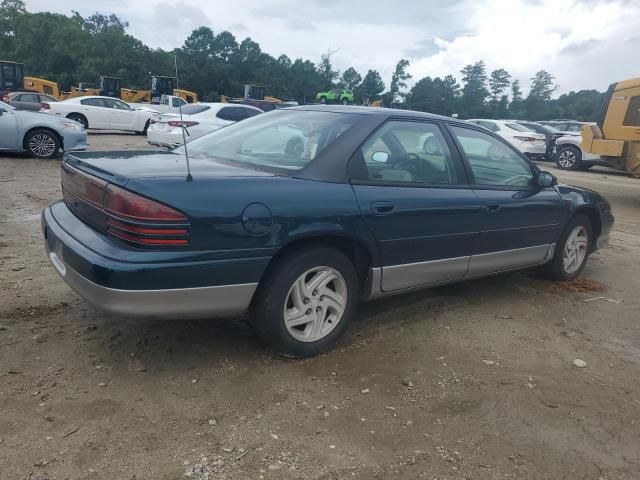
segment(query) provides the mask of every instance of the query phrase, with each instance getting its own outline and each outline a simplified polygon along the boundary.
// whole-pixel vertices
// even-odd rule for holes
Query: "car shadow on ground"
[[[280,357],[267,348],[256,336],[248,317],[204,320],[146,320],[124,319],[107,315],[85,306],[87,322],[76,321],[74,326],[85,338],[82,348],[90,351],[90,355],[100,358],[102,363],[110,363],[113,370],[130,369],[133,358],[137,366],[145,370],[178,373],[231,361],[252,364],[259,362],[276,363],[290,361]],[[380,332],[407,322],[412,325],[427,321],[437,321],[440,315],[492,297],[508,295],[529,284],[540,289],[539,280],[530,274],[511,273],[500,276],[452,284],[362,303],[350,328],[334,349],[320,357],[331,356],[333,352],[352,348],[358,341],[378,339]]]

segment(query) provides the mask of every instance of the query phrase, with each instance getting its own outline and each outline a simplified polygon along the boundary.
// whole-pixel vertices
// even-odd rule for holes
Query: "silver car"
[[[39,158],[52,158],[57,156],[61,150],[70,151],[85,150],[87,146],[87,132],[81,124],[72,120],[45,113],[18,110],[4,102],[0,102],[0,151],[25,152],[30,155]]]

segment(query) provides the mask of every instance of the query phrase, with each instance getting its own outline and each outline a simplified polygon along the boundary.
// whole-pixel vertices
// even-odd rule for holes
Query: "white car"
[[[188,105],[182,108],[182,121],[179,113],[157,115],[152,118],[147,134],[147,138],[150,144],[167,147],[174,147],[183,144],[183,129],[188,142],[225,126],[259,114],[264,112],[256,107],[241,104],[219,103],[199,103]]]
[[[135,132],[139,134],[145,134],[152,116],[159,113],[156,109],[141,107],[134,107],[120,99],[100,96],[86,96],[68,99],[60,102],[47,104],[42,111],[48,112],[74,120],[84,125],[85,129],[117,130]]]
[[[527,156],[531,158],[545,159],[547,148],[545,135],[534,132],[528,128],[515,122],[502,120],[484,119],[470,119],[469,122],[479,125],[498,134]]]

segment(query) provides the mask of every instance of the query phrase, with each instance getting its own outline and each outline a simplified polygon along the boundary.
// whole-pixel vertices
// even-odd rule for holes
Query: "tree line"
[[[151,48],[127,33],[128,23],[115,15],[95,14],[85,18],[75,11],[69,16],[47,12],[33,13],[27,11],[23,0],[1,0],[0,5],[0,51],[3,59],[25,63],[25,74],[57,81],[63,91],[80,82],[95,82],[100,75],[119,77],[125,87],[148,89],[150,85],[150,74],[173,76],[175,57],[178,63],[181,87],[196,91],[203,101],[217,101],[220,95],[242,96],[245,84],[265,85],[270,95],[303,103],[312,102],[317,92],[333,88],[347,88],[354,91],[355,102],[360,104],[382,99],[385,104],[450,116],[455,114],[462,118],[524,118],[536,120],[562,117],[580,120],[595,120],[601,102],[601,94],[595,90],[572,91],[553,100],[552,95],[557,88],[553,75],[543,70],[533,74],[529,94],[524,98],[519,81],[502,68],[488,72],[483,60],[466,66],[460,71],[460,81],[452,75],[421,78],[408,89],[410,62],[403,58],[397,63],[387,88],[379,72],[373,68],[361,73],[351,66],[340,73],[332,63],[332,51],[327,51],[317,63],[303,58],[292,59],[285,54],[275,57],[261,50],[260,45],[249,37],[239,40],[229,31],[216,32],[205,26],[194,29],[182,46],[171,51]]]

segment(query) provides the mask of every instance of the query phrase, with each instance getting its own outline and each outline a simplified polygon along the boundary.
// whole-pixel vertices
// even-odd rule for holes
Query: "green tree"
[[[531,86],[529,94],[523,104],[525,116],[530,119],[534,120],[546,118],[550,110],[550,103],[552,94],[557,88],[554,84],[554,76],[544,70],[540,70],[531,77]]]
[[[343,72],[340,83],[346,88],[350,90],[354,90],[362,81],[362,77],[353,67],[349,67],[348,69]]]
[[[501,68],[491,72],[489,82],[493,102],[497,102],[507,88],[509,87],[510,83],[511,76],[506,70]]]
[[[463,115],[468,118],[484,116],[486,109],[485,103],[489,93],[486,87],[487,79],[486,68],[483,61],[479,61],[474,64],[470,64],[464,67],[461,71],[463,75],[462,80],[464,84],[462,91],[461,106]]]
[[[375,70],[368,70],[368,71],[363,80],[356,90],[356,95],[364,104],[368,104],[376,99],[385,89],[385,85],[379,73]]]
[[[396,65],[392,78],[388,98],[388,102],[403,102],[406,94],[402,92],[407,86],[406,81],[412,78],[412,75],[406,71],[410,64],[409,60],[405,59],[401,59]]]
[[[449,116],[458,113],[460,94],[460,87],[454,76],[448,75],[442,79],[438,77],[433,79],[430,77],[426,77],[418,81],[407,95],[406,102],[408,108],[421,111]]]
[[[339,71],[334,70],[331,62],[331,58],[335,51],[329,50],[321,56],[321,60],[318,66],[318,71],[323,82],[323,89],[329,89],[334,86],[334,82],[339,76]]]
[[[511,101],[508,108],[508,114],[510,118],[519,118],[522,114],[523,95],[520,87],[520,83],[517,79],[512,82],[511,87]]]

